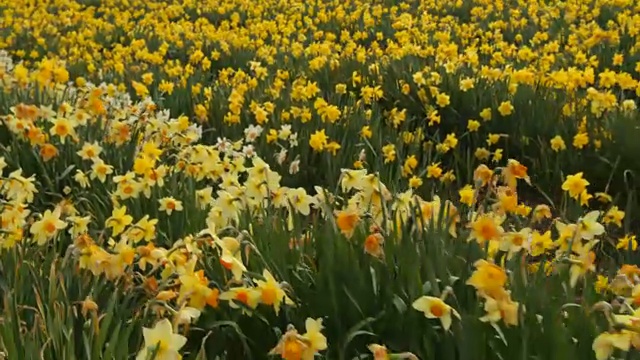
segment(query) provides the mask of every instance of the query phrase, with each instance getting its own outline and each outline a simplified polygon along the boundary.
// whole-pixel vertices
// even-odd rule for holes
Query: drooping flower
[[[351,208],[347,208],[346,210],[337,211],[335,214],[336,220],[336,224],[342,234],[347,238],[351,238],[358,223],[360,219],[358,213],[355,209]]]
[[[240,281],[243,273],[247,270],[242,259],[241,248],[241,244],[239,240],[233,237],[224,237],[213,242],[221,249],[220,262],[223,267],[231,271],[235,281]]]
[[[364,251],[368,254],[374,257],[379,258],[384,258],[384,249],[383,247],[384,239],[383,235],[378,232],[374,232],[366,237],[364,243]]]
[[[572,256],[571,259],[572,264],[570,268],[570,283],[571,287],[575,287],[579,279],[587,273],[596,269],[594,264],[596,257],[595,252],[591,250],[597,241],[597,240],[589,243],[581,247],[578,251],[577,256]]]

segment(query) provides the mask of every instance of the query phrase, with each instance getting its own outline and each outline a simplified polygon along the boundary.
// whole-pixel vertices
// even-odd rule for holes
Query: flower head
[[[168,319],[163,319],[155,324],[154,328],[143,328],[143,334],[145,343],[143,348],[137,355],[136,360],[147,360],[150,354],[155,354],[154,360],[173,360],[180,359],[181,357],[178,351],[184,346],[187,340],[184,336],[174,333],[171,323]]]
[[[455,309],[454,309],[439,298],[428,296],[422,296],[413,302],[412,307],[415,309],[424,313],[425,317],[432,319],[439,318],[445,330],[449,330],[452,323],[452,315],[460,319],[460,316]]]

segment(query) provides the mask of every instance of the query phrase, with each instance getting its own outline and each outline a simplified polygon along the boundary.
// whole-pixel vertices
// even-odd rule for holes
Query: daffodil
[[[136,358],[138,360],[147,360],[153,353],[153,359],[160,360],[178,360],[182,358],[178,351],[185,345],[187,340],[184,336],[174,333],[171,323],[168,319],[162,319],[152,328],[143,328],[144,345],[142,350],[138,354]]]
[[[106,176],[113,173],[113,166],[106,164],[102,159],[98,158],[93,158],[93,164],[91,168],[90,179],[99,179],[103,184],[106,180]]]
[[[328,349],[327,338],[320,332],[323,330],[322,319],[317,319],[307,318],[305,322],[305,328],[306,332],[301,336],[308,342],[308,346],[303,353],[303,359],[313,359],[318,352]]]
[[[82,217],[76,216],[70,216],[66,218],[72,225],[69,229],[70,234],[75,237],[87,232],[88,230],[88,226],[91,221],[91,216],[86,216]]]
[[[229,301],[229,305],[233,308],[240,308],[240,304],[249,308],[250,309],[255,309],[258,305],[260,301],[262,293],[258,289],[251,287],[234,287],[220,294],[219,299]],[[248,313],[244,308],[242,312]]]
[[[532,241],[532,229],[526,227],[517,232],[513,232],[505,233],[502,237],[500,241],[500,250],[508,252],[510,256],[517,253],[523,249],[525,249],[528,253],[531,249]]]
[[[213,306],[217,306],[218,296],[219,290],[209,288],[208,281],[204,274],[203,270],[196,271],[195,267],[197,259],[194,255],[186,264],[179,275],[180,287],[178,299],[178,304],[188,300],[188,305],[201,311],[207,304]]]
[[[69,137],[76,139],[77,135],[75,131],[77,124],[69,119],[63,118],[56,118],[51,120],[52,126],[50,130],[50,135],[59,137],[62,144],[65,144],[66,138]]]
[[[592,348],[595,354],[596,360],[605,360],[610,358],[616,348],[624,351],[628,351],[631,345],[631,333],[627,331],[623,331],[618,333],[614,333],[606,332],[602,333],[596,337],[593,343]]]
[[[182,308],[174,315],[176,320],[175,319],[175,324],[179,325],[182,324],[190,324],[198,319],[201,315],[201,311],[195,308],[186,306]]]
[[[604,224],[608,224],[612,223],[619,227],[623,226],[622,225],[622,220],[623,220],[625,216],[625,212],[624,211],[620,211],[617,206],[612,206],[605,214],[603,220]]]
[[[373,354],[374,360],[386,360],[390,359],[389,353],[387,348],[385,346],[377,344],[369,344],[368,347],[369,351]]]
[[[269,353],[269,355],[280,355],[281,359],[286,360],[313,360],[313,352],[308,351],[309,347],[308,343],[297,331],[292,325],[289,325],[288,329],[283,335],[278,343]],[[311,357],[308,357],[310,353]]]
[[[425,317],[432,319],[439,319],[445,331],[451,327],[452,321],[452,315],[460,319],[460,316],[455,309],[454,309],[439,298],[427,296],[422,296],[412,303],[413,308],[424,313]]]
[[[472,286],[484,296],[488,296],[498,300],[503,297],[505,293],[504,287],[507,281],[507,276],[505,270],[496,264],[483,260],[478,260],[474,265],[476,269],[466,283],[467,284]]]
[[[475,191],[471,185],[465,185],[458,193],[460,198],[460,202],[468,206],[472,205],[474,201]]]
[[[281,286],[267,269],[263,269],[263,276],[265,280],[254,279],[257,288],[260,292],[261,298],[261,302],[266,305],[274,307],[276,314],[278,314],[282,303],[289,305],[293,305],[294,303],[287,295]]]
[[[509,159],[506,166],[503,170],[502,174],[505,182],[509,187],[515,190],[517,182],[517,179],[522,179],[530,184],[530,178],[528,174],[528,168],[516,160],[512,159]]]
[[[596,258],[596,254],[591,250],[597,241],[593,241],[579,248],[577,256],[572,256],[571,258],[572,264],[570,268],[570,283],[571,287],[575,287],[579,279],[587,273],[595,270],[595,266],[594,263]]]
[[[544,234],[537,231],[532,231],[532,237],[530,245],[530,251],[532,256],[539,256],[544,254],[548,250],[552,249],[554,244],[551,238],[551,232],[547,230]]]
[[[182,202],[171,197],[165,197],[163,198],[158,200],[160,204],[159,210],[162,211],[166,212],[167,215],[171,215],[174,211],[182,211],[183,207]]]
[[[311,210],[311,205],[313,204],[314,198],[306,193],[306,191],[302,188],[295,188],[297,189],[292,189],[287,192],[287,197],[292,207],[298,212],[302,215],[309,215]]]
[[[34,235],[34,240],[40,245],[44,245],[49,240],[53,239],[58,233],[58,232],[66,227],[68,224],[60,219],[61,213],[61,209],[56,207],[53,211],[49,210],[46,210],[40,219],[33,223],[30,228],[30,233]]]
[[[490,297],[485,297],[484,311],[487,313],[478,320],[485,322],[498,323],[501,319],[507,325],[514,326],[518,326],[518,321],[519,303],[512,301],[508,295],[503,299],[497,300]]]
[[[578,225],[578,233],[581,238],[585,240],[592,240],[597,236],[602,235],[605,231],[604,226],[597,221],[600,216],[600,211],[591,211],[579,220]]]
[[[378,232],[374,232],[366,237],[364,243],[364,249],[365,253],[377,258],[384,258],[384,250],[383,246],[384,242],[384,236]]]
[[[149,219],[149,215],[145,215],[144,217],[140,219],[137,223],[130,227],[127,232],[127,236],[135,243],[143,240],[149,242],[153,240],[156,235],[156,226],[158,222],[158,219]]]
[[[111,217],[108,218],[105,223],[105,226],[112,229],[112,235],[115,236],[123,232],[127,226],[131,224],[133,220],[132,216],[127,214],[127,207],[124,205],[113,209]]]
[[[562,185],[562,190],[567,191],[571,197],[577,199],[580,195],[586,188],[590,183],[582,177],[584,173],[580,172],[573,175],[568,175],[566,179]]]
[[[84,143],[81,149],[76,153],[84,160],[92,160],[100,155],[103,149],[102,148],[97,141],[92,143]]]
[[[362,187],[361,181],[362,182],[367,170],[358,170],[342,169],[341,174],[340,185],[343,192],[346,192],[352,189],[356,189],[360,190]]]
[[[220,262],[223,267],[231,271],[235,280],[238,281],[241,279],[243,273],[247,270],[242,259],[241,248],[241,244],[239,240],[233,237],[224,237],[220,239],[216,238],[214,241],[221,251],[220,258]]]
[[[22,169],[18,169],[10,173],[6,181],[2,183],[5,196],[10,200],[14,200],[20,202],[32,203],[34,201],[34,197],[38,192],[35,183],[36,179],[34,175],[27,177],[22,176]]]
[[[357,225],[360,220],[360,217],[356,209],[351,208],[347,208],[347,209],[335,212],[335,218],[336,224],[340,230],[341,233],[347,238],[351,238]]]
[[[498,240],[504,231],[501,225],[503,218],[492,214],[483,214],[475,217],[471,224],[470,223],[471,231],[468,241],[476,240],[478,243],[483,244],[488,241],[494,240]]]

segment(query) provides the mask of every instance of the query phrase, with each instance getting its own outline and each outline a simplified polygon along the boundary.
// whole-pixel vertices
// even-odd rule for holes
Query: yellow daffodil
[[[30,233],[34,236],[34,240],[40,245],[44,245],[48,241],[52,239],[57,235],[59,231],[63,229],[67,226],[67,222],[60,220],[61,212],[61,208],[57,208],[52,211],[50,210],[46,210],[40,219],[33,223],[30,228]]]
[[[112,229],[112,235],[115,236],[123,232],[127,226],[131,224],[133,220],[132,216],[127,214],[127,207],[124,205],[113,209],[111,217],[108,218],[105,223],[105,226]]]
[[[583,179],[583,172],[578,173],[573,175],[568,175],[566,179],[562,185],[562,190],[567,191],[571,197],[577,199],[580,195],[586,188],[589,184],[588,180]]]
[[[265,305],[274,307],[276,314],[279,313],[281,305],[283,302],[288,305],[294,305],[293,301],[290,299],[270,272],[266,268],[263,271],[263,276],[265,280],[261,280],[253,279],[256,284],[256,288],[260,291],[261,301]]]
[[[485,296],[488,296],[495,299],[499,299],[503,297],[505,293],[504,287],[507,281],[507,276],[504,269],[497,265],[484,260],[478,260],[474,265],[476,269],[466,283],[467,284],[473,286],[478,291]]]
[[[151,354],[155,354],[154,359],[161,360],[173,360],[181,358],[179,351],[185,344],[187,340],[184,336],[174,333],[171,323],[168,319],[163,319],[156,323],[153,328],[143,328],[144,346],[135,359],[140,360],[146,360]]]
[[[623,332],[616,333],[604,332],[597,336],[594,341],[592,347],[597,360],[605,360],[610,358],[616,348],[624,351],[628,351],[631,345],[631,333],[627,331],[621,331]]]
[[[174,211],[182,211],[183,207],[182,202],[171,197],[165,197],[159,200],[160,205],[159,210],[159,211],[163,211],[167,213],[167,215],[171,215]]]
[[[455,309],[454,309],[439,298],[427,296],[422,296],[412,303],[413,308],[424,313],[425,317],[432,319],[439,319],[445,331],[449,330],[452,324],[452,315],[460,319],[460,316]]]
[[[591,211],[579,220],[578,233],[581,238],[585,240],[591,240],[595,237],[601,235],[605,232],[604,226],[597,221],[601,213],[598,211]]]

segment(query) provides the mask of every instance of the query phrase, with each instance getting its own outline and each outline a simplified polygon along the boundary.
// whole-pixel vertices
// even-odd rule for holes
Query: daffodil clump
[[[640,5],[630,0],[563,1],[302,1],[298,0],[146,1],[57,0],[34,2],[0,0],[0,293],[0,358],[156,359],[333,358],[414,359],[579,359],[640,358],[640,276],[637,234],[638,104],[640,93]]]

